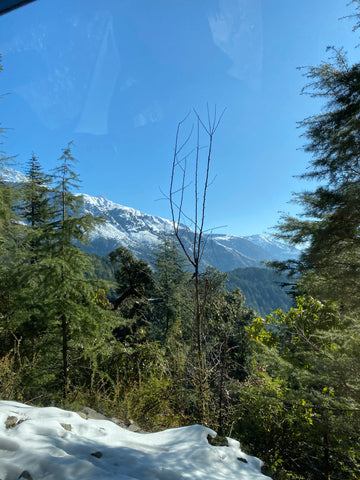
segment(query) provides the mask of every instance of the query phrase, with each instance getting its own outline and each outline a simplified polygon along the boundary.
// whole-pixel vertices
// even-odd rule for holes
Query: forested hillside
[[[280,308],[287,312],[294,304],[294,300],[287,291],[289,287],[282,286],[290,280],[284,275],[278,275],[273,270],[264,268],[238,268],[225,274],[225,287],[229,292],[240,289],[244,296],[246,305],[262,316],[266,316],[276,309]],[[95,278],[108,281],[108,294],[112,298],[114,295],[114,289],[115,275],[108,257],[104,257],[93,254],[89,254],[94,266],[94,270],[93,274]],[[149,254],[153,261],[156,261],[156,254]]]
[[[245,303],[256,311],[259,315],[264,316],[268,315],[278,308],[288,311],[294,304],[292,297],[288,294],[286,289],[281,285],[288,282],[286,276],[279,276],[273,270],[262,268],[244,268],[233,270],[227,273],[227,278],[225,284],[229,292],[239,287],[245,297]]]

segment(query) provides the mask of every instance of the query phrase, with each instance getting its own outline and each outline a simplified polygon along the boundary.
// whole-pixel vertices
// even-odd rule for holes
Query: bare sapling
[[[200,283],[201,277],[200,264],[207,238],[205,227],[206,202],[210,183],[210,169],[214,136],[221,121],[224,111],[218,116],[215,106],[213,115],[207,110],[207,122],[203,121],[195,110],[189,112],[185,118],[178,123],[176,134],[172,166],[169,197],[174,233],[181,249],[193,268],[194,292],[194,321],[193,330],[197,361],[194,376],[194,382],[197,394],[198,414],[200,423],[206,424],[207,420],[208,372],[207,374],[204,324],[205,320],[204,313],[205,300],[200,293]],[[185,239],[184,225],[192,229],[192,243],[190,249]],[[192,213],[186,213],[185,208],[189,189],[193,209]],[[186,135],[182,135],[185,124],[192,116],[194,120]],[[193,179],[189,182],[190,175]],[[204,145],[200,144],[204,141]]]

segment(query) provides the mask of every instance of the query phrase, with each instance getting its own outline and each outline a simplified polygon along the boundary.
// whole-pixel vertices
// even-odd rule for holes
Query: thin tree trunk
[[[216,106],[212,121],[208,108],[208,127],[202,121],[196,111],[194,111],[197,123],[196,140],[196,147],[187,154],[181,153],[192,137],[193,127],[181,145],[180,142],[180,130],[190,113],[178,124],[176,135],[170,186],[170,192],[169,197],[174,233],[184,254],[194,269],[195,296],[194,301],[195,305],[194,318],[194,338],[197,360],[195,376],[195,388],[197,392],[198,415],[200,423],[206,423],[208,406],[207,397],[208,386],[207,382],[206,349],[204,343],[204,306],[201,301],[200,288],[200,275],[199,266],[205,243],[203,238],[204,232],[205,212],[207,195],[209,184],[209,177],[213,138],[224,112],[217,119]],[[184,212],[184,195],[186,187],[187,160],[191,155],[195,150],[194,199],[194,219],[189,218]],[[206,162],[204,169],[205,177],[201,190],[199,186],[199,166],[201,145],[200,144],[200,126],[202,126],[209,140]],[[191,254],[187,249],[179,229],[183,217],[192,224],[194,231],[193,245]],[[175,180],[176,172],[178,172],[181,185],[178,190],[175,186]],[[178,192],[180,201],[175,202],[175,196]],[[199,194],[202,189],[201,200],[199,202]],[[184,155],[181,159],[179,154]]]
[[[69,385],[68,372],[68,326],[66,316],[63,314],[61,318],[62,334],[62,359],[63,381],[63,400],[65,401],[67,397]]]
[[[61,317],[62,337],[62,351],[63,385],[63,400],[65,401],[67,397],[69,387],[68,368],[68,324],[67,319],[65,314],[63,313]],[[66,216],[66,206],[65,183],[65,179],[63,176],[62,189],[62,222],[63,236],[64,234],[64,227]],[[63,285],[65,281],[65,277],[64,272],[62,267],[61,279]],[[62,237],[62,253],[64,259],[64,240]]]
[[[195,320],[196,340],[198,363],[197,379],[198,385],[198,403],[199,419],[200,423],[205,424],[207,423],[207,417],[206,412],[207,408],[206,403],[206,361],[205,354],[202,343],[203,332],[202,317],[200,294],[199,287],[199,279],[200,279],[198,263],[196,261],[195,270]]]

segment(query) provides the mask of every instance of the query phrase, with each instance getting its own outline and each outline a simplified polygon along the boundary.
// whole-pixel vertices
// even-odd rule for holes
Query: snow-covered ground
[[[37,480],[213,480],[264,480],[268,478],[260,473],[261,461],[240,451],[239,443],[229,438],[227,447],[212,447],[207,440],[208,435],[216,435],[211,429],[197,425],[148,434],[135,433],[122,428],[109,421],[84,419],[76,413],[51,407],[45,408],[37,408],[15,402],[0,401],[0,480],[32,479]]]

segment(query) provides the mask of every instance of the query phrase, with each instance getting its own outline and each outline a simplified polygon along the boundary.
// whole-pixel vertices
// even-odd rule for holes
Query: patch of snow
[[[38,408],[11,401],[0,401],[0,477],[9,480],[17,479],[26,471],[33,479],[40,480],[207,480],[265,480],[270,478],[261,474],[261,461],[241,452],[239,442],[228,438],[228,447],[212,447],[207,440],[207,435],[216,436],[215,432],[203,426],[196,425],[149,434],[134,433],[106,420],[86,420],[75,413],[51,407],[45,408]],[[14,426],[7,429],[5,423],[9,417],[16,417]]]

